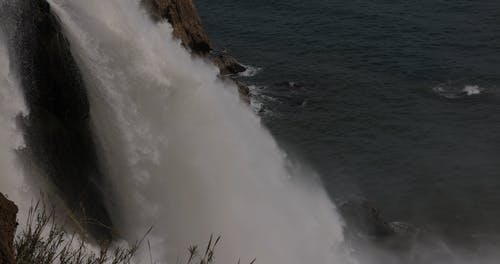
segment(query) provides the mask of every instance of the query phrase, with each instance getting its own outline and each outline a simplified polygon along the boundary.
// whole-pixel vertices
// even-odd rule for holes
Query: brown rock
[[[174,37],[179,38],[185,47],[191,50],[192,53],[210,59],[220,70],[221,75],[233,75],[243,72],[247,69],[233,57],[224,50],[211,52],[212,46],[198,15],[193,0],[141,0],[144,7],[147,9],[154,21],[159,22],[163,20],[167,20],[172,25]],[[249,91],[248,87],[237,80],[233,80],[243,98],[248,102]]]
[[[216,66],[220,69],[220,73],[224,75],[231,74],[237,74],[245,71],[247,69],[239,63],[235,58],[226,53],[222,53],[220,54],[216,54],[211,57],[211,59]]]
[[[173,28],[173,35],[181,40],[184,46],[188,47],[193,53],[204,55],[208,54],[212,48],[212,46],[206,33],[202,25],[201,20],[198,15],[193,0],[142,0],[143,5],[146,7],[155,21],[168,20]]]
[[[250,90],[248,86],[237,80],[233,79],[233,80],[236,84],[238,88],[238,90],[243,99],[247,102],[249,102],[250,94]]]
[[[18,210],[17,206],[12,202],[7,199],[0,193],[0,264],[15,264],[15,258],[13,244],[14,237],[17,226],[16,217]]]

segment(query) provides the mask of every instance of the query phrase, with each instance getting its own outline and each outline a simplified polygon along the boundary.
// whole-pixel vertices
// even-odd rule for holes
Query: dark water
[[[263,68],[256,76],[242,79],[247,83],[254,84],[257,103],[262,103],[261,115],[267,126],[286,149],[300,156],[320,173],[330,194],[337,200],[363,198],[375,203],[389,220],[407,221],[434,231],[451,240],[496,244],[500,236],[500,0],[469,1],[465,0],[422,0],[418,1],[366,0],[341,1],[335,0],[284,1],[260,0],[198,0],[197,4],[205,26],[216,47],[226,47],[244,63]],[[470,90],[470,95],[464,89],[467,84]]]

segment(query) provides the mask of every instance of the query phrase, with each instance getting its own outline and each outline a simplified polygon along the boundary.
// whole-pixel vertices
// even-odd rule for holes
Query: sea
[[[308,0],[197,0],[196,4],[207,33],[216,47],[227,50],[250,69],[237,78],[251,87],[251,105],[291,159],[301,160],[318,173],[331,198],[338,204],[352,200],[364,200],[374,205],[388,221],[401,221],[436,234],[448,243],[463,245],[474,253],[485,247],[497,252],[500,246],[500,0],[411,0],[405,1],[383,0]]]

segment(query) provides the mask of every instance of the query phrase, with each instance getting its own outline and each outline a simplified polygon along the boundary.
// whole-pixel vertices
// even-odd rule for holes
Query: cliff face
[[[16,216],[18,209],[15,204],[7,199],[0,193],[0,263],[5,264],[14,264],[14,255],[13,242],[17,224],[16,220]]]
[[[109,229],[111,222],[102,198],[102,187],[103,176],[98,162],[97,153],[90,124],[90,112],[86,89],[79,69],[72,55],[69,43],[65,36],[58,19],[52,12],[48,3],[44,0],[17,0],[13,12],[19,12],[16,28],[10,29],[12,42],[9,46],[16,68],[19,72],[21,86],[29,112],[27,117],[19,117],[18,125],[23,132],[26,146],[20,153],[27,166],[35,166],[43,171],[57,188],[57,192],[64,198],[68,207],[77,219],[82,221],[89,232],[99,239],[110,239]]]
[[[207,54],[211,51],[212,46],[204,29],[195,7],[193,0],[142,0],[143,5],[148,9],[154,20],[158,21],[167,20],[172,25],[174,36],[180,39],[185,46],[195,53],[203,55]]]

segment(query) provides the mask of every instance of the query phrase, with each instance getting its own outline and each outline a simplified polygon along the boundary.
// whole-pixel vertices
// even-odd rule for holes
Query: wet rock
[[[378,238],[390,236],[396,234],[396,232],[386,220],[382,216],[379,210],[368,202],[366,201],[348,201],[341,204],[339,208],[341,213],[343,216],[347,225],[347,230],[366,236]]]
[[[241,99],[246,102],[249,103],[250,97],[250,88],[244,83],[236,79],[225,76],[219,76],[220,80],[227,85],[236,85],[237,89]]]
[[[18,210],[17,206],[14,203],[7,199],[0,193],[0,263],[5,264],[15,264],[15,256],[14,252],[13,243],[15,233],[17,226],[16,217]]]
[[[154,21],[160,22],[166,20],[173,26],[173,36],[181,40],[183,45],[196,55],[207,58],[220,69],[220,75],[234,75],[245,71],[247,69],[225,50],[219,51],[214,51],[211,43],[202,25],[201,20],[197,13],[193,0],[141,0],[143,5],[148,11]],[[233,80],[237,86],[241,95],[249,97],[249,89],[245,85],[233,78]],[[248,97],[244,100],[248,101]]]
[[[244,96],[247,100],[250,95],[250,91],[249,87],[245,84],[237,80],[233,80],[236,84],[238,88],[239,93]]]
[[[419,228],[416,227],[409,223],[397,221],[389,221],[384,217],[379,209],[367,201],[349,201],[340,203],[339,209],[346,222],[346,227],[348,232],[360,236],[377,239],[411,236],[419,232]]]
[[[227,75],[236,74],[246,71],[246,68],[233,57],[227,53],[223,52],[213,52],[210,57],[213,63],[220,69],[220,73],[223,75]]]
[[[194,53],[202,55],[208,54],[212,48],[212,46],[206,33],[202,25],[201,20],[197,13],[193,0],[142,0],[142,3],[147,9],[155,21],[167,20],[173,26],[173,35],[181,40],[184,46],[188,48]]]

